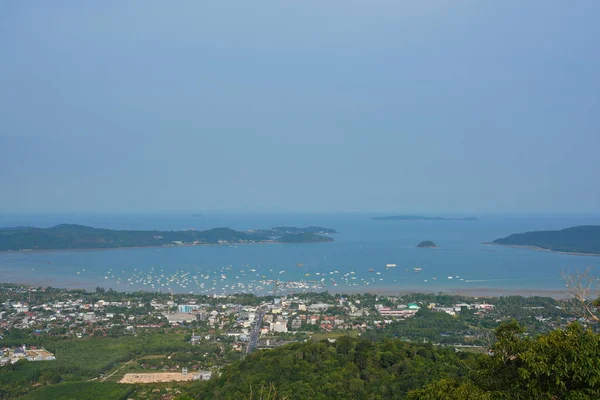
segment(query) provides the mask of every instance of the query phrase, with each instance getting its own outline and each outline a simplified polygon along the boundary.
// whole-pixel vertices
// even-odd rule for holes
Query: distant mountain
[[[479,219],[475,217],[454,218],[440,217],[412,216],[408,216],[399,215],[395,216],[387,216],[373,217],[372,220],[386,220],[409,221],[417,221],[421,220],[426,221],[476,221]]]
[[[81,225],[63,224],[48,228],[22,227],[0,228],[0,251],[40,250],[82,249],[164,246],[191,245],[208,245],[234,243],[301,243],[333,241],[332,238],[315,234],[315,227],[303,228],[288,228],[292,233],[284,232],[278,229],[242,232],[227,228],[215,228],[203,231],[190,230],[180,231],[152,231],[100,229]],[[335,231],[325,228],[318,228],[322,232]]]
[[[556,231],[536,231],[514,234],[504,238],[494,240],[493,244],[513,246],[526,246],[555,251],[574,253],[595,254],[600,254],[600,226],[596,225],[589,225],[585,226],[578,226]]]
[[[427,240],[426,241],[422,241],[416,246],[419,248],[433,248],[437,247],[435,243],[433,241]]]

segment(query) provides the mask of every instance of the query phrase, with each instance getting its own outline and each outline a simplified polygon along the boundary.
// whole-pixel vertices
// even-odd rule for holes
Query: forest
[[[116,248],[131,247],[140,247],[193,244],[250,243],[266,243],[271,242],[290,243],[333,242],[332,238],[318,233],[330,233],[335,231],[330,229],[318,227],[297,228],[293,227],[280,227],[264,230],[243,232],[224,227],[200,231],[196,230],[163,231],[121,230],[102,229],[72,224],[63,224],[48,228],[24,227],[0,228],[0,251],[41,250]]]
[[[576,322],[566,328],[532,338],[526,335],[524,329],[514,320],[498,326],[488,355],[473,354],[428,344],[407,343],[399,339],[386,339],[374,342],[363,338],[340,337],[334,342],[327,340],[292,344],[273,350],[255,353],[224,368],[220,377],[191,387],[189,393],[190,398],[238,399],[243,398],[258,398],[267,400],[318,399],[350,399],[469,400],[520,399],[600,399],[600,336]]]
[[[504,238],[496,239],[493,244],[521,246],[527,246],[538,247],[542,249],[565,252],[578,253],[600,254],[600,226],[594,225],[587,225],[585,226],[578,226],[556,231],[536,231],[514,234]]]

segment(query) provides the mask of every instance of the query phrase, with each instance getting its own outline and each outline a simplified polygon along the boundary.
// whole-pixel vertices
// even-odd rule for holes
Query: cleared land
[[[133,384],[142,383],[170,382],[175,381],[191,381],[195,379],[193,378],[199,374],[191,372],[184,376],[182,373],[131,373],[125,374],[123,378],[118,383],[129,383]]]

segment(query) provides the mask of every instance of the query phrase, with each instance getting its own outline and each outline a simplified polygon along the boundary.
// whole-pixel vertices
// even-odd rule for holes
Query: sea
[[[538,230],[556,230],[578,225],[600,225],[600,214],[478,214],[460,215],[430,214],[448,217],[477,216],[479,221],[389,221],[371,219],[386,214],[366,213],[215,212],[201,214],[164,212],[158,213],[56,213],[0,214],[0,226],[25,226],[48,227],[63,223],[70,223],[113,229],[159,230],[206,229],[220,227],[247,230],[280,226],[319,226],[336,229],[333,242],[310,244],[237,244],[230,245],[24,252],[0,252],[0,282],[93,290],[99,287],[121,291],[145,291],[219,295],[231,293],[279,294],[323,290],[338,293],[372,293],[401,294],[407,292],[455,293],[478,296],[493,295],[549,295],[560,298],[566,291],[563,274],[586,270],[600,271],[600,257],[572,255],[482,244],[515,233]],[[422,240],[433,240],[438,248],[416,248]]]

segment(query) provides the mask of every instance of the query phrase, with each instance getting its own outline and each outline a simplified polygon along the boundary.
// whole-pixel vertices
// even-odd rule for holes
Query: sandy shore
[[[523,245],[513,245],[503,244],[491,242],[482,242],[482,244],[487,245],[501,246],[504,247],[517,248],[537,251],[541,251],[555,253],[570,255],[579,256],[589,256],[596,257],[600,256],[600,254],[594,253],[589,253],[569,252],[547,249],[535,246]]]

